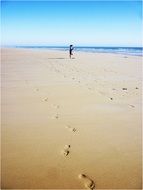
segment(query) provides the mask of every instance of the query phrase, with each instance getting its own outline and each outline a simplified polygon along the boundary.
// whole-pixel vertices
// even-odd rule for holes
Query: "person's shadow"
[[[70,58],[62,58],[58,57],[60,58],[47,58],[50,59],[68,59]],[[76,58],[72,58],[70,59],[75,59]]]
[[[60,58],[47,58],[50,59],[68,59],[66,58],[62,58],[58,57]]]

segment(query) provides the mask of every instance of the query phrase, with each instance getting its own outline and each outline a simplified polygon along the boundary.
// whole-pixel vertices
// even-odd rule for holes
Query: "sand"
[[[82,189],[86,188],[95,189],[142,189],[141,184],[141,97],[141,57],[135,56],[127,56],[116,54],[93,53],[75,52],[74,59],[69,59],[67,52],[51,50],[13,49],[2,49],[2,151],[2,189]]]

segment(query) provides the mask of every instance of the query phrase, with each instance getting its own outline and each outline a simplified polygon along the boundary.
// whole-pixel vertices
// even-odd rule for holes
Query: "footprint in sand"
[[[72,132],[76,132],[77,130],[77,129],[72,127],[68,125],[65,127],[70,130]]]
[[[70,152],[69,150],[71,146],[69,145],[65,145],[64,150],[63,149],[62,153],[64,156],[68,156]]]
[[[43,100],[47,102],[48,100],[48,98],[46,98]]]
[[[57,113],[55,117],[57,119],[59,119],[59,115]]]
[[[94,190],[95,189],[95,185],[94,181],[84,174],[79,174],[78,178],[79,176],[79,180],[80,179],[83,181],[84,185],[87,189]]]
[[[60,105],[53,104],[53,106],[54,108],[59,109],[60,107]]]
[[[127,90],[127,88],[122,88],[122,90]]]
[[[132,105],[128,105],[133,108],[136,106]]]

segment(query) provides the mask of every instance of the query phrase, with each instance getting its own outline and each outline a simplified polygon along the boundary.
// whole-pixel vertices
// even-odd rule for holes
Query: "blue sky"
[[[99,46],[141,46],[141,26],[142,22],[141,13],[141,2],[137,1],[73,1],[69,2],[65,1],[19,1],[2,1],[2,45],[67,45],[72,44],[76,45]]]

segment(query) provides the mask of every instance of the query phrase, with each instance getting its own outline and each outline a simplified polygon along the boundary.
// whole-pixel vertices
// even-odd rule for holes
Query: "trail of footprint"
[[[69,150],[71,146],[72,145],[65,145],[64,150],[62,150],[62,154],[65,156],[68,156],[70,152]]]
[[[94,181],[84,174],[79,174],[78,178],[79,176],[79,180],[80,179],[84,182],[84,186],[89,189],[92,190],[96,189],[95,188],[95,184]]]

